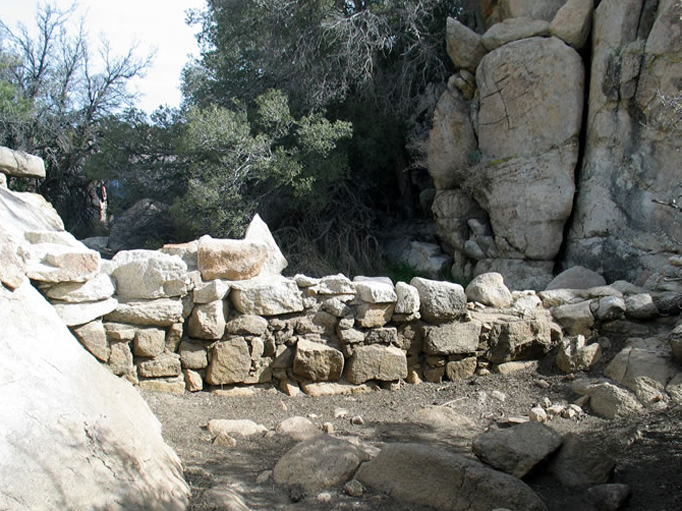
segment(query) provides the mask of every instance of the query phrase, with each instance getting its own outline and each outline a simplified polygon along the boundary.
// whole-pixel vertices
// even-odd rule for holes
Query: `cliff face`
[[[582,265],[602,273],[608,280],[627,279],[673,288],[663,277],[675,274],[667,259],[681,250],[682,228],[679,210],[661,204],[682,193],[679,160],[682,143],[680,114],[671,109],[671,98],[679,97],[682,80],[681,5],[674,0],[602,0],[595,9],[593,0],[562,0],[544,3],[540,13],[537,2],[528,0],[480,1],[479,16],[488,29],[481,36],[453,20],[448,20],[448,51],[459,72],[453,76],[437,107],[429,145],[429,166],[437,191],[433,210],[444,247],[454,255],[453,275],[464,279],[490,270],[499,271],[515,287],[543,288],[558,268]]]

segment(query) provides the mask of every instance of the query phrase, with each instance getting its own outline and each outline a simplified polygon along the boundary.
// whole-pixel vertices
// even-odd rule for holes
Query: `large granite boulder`
[[[0,285],[0,320],[4,332],[0,339],[0,379],[3,416],[0,427],[0,508],[12,511],[31,509],[60,510],[64,509],[181,510],[187,507],[189,490],[184,480],[179,459],[162,439],[160,424],[141,397],[130,384],[116,377],[93,358],[68,331],[52,307],[26,280],[14,293]]]
[[[594,13],[592,64],[587,123],[586,149],[579,181],[575,215],[568,238],[565,266],[579,264],[602,273],[609,281],[621,279],[633,281],[645,270],[655,271],[665,265],[669,254],[680,249],[674,240],[682,240],[682,223],[677,210],[653,202],[672,200],[676,183],[680,182],[679,157],[682,125],[669,100],[679,93],[679,84],[682,79],[682,45],[678,5],[675,0],[663,0],[657,3],[640,0],[602,0]]]

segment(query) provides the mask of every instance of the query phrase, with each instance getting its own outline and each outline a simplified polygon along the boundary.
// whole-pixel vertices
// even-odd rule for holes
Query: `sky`
[[[187,9],[205,8],[205,0],[77,0],[78,7],[74,23],[84,14],[86,30],[91,38],[91,46],[96,48],[101,34],[108,39],[115,55],[125,55],[133,42],[138,44],[140,57],[155,51],[151,66],[143,78],[132,81],[130,89],[139,93],[137,107],[149,113],[161,105],[178,106],[181,100],[180,84],[182,68],[191,55],[198,56],[199,52],[195,37],[198,27],[189,27],[185,22]],[[19,21],[30,29],[33,25],[38,4],[44,4],[46,0],[0,0],[0,19],[14,31]],[[73,0],[51,0],[64,10],[73,4]]]

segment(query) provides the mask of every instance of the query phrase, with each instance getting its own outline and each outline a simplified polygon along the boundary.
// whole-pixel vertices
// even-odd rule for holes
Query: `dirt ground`
[[[508,417],[527,415],[531,407],[548,398],[553,403],[572,403],[577,397],[570,389],[571,377],[559,372],[547,361],[538,369],[506,376],[498,375],[478,376],[454,383],[405,385],[396,390],[380,390],[358,395],[313,398],[305,395],[290,397],[274,390],[262,390],[249,397],[224,397],[207,391],[179,396],[146,391],[143,395],[162,423],[165,438],[181,458],[192,490],[191,511],[218,509],[208,496],[207,490],[227,488],[241,496],[249,509],[298,511],[319,510],[394,511],[421,511],[429,508],[401,503],[369,489],[360,497],[349,497],[342,487],[329,489],[330,502],[320,502],[318,494],[306,495],[297,490],[276,485],[271,477],[263,480],[281,456],[297,443],[286,436],[272,433],[248,438],[236,437],[237,445],[231,448],[214,445],[205,425],[212,419],[249,419],[265,426],[272,432],[281,421],[292,416],[308,416],[315,424],[333,423],[335,437],[355,439],[372,448],[379,448],[386,443],[411,441],[437,443],[450,450],[468,449],[461,442],[407,421],[408,416],[425,406],[447,406],[474,421],[482,432],[489,428],[508,427]],[[575,432],[600,444],[618,460],[613,482],[629,484],[633,493],[624,510],[653,511],[678,511],[682,509],[682,407],[676,406],[664,412],[650,413],[626,420],[612,421],[599,418],[589,413],[575,419],[553,418],[548,424],[561,433]],[[541,468],[523,479],[540,494],[552,511],[587,510],[581,491],[565,490]],[[352,424],[350,418],[361,416],[364,424]],[[343,417],[336,417],[339,408],[348,411]]]

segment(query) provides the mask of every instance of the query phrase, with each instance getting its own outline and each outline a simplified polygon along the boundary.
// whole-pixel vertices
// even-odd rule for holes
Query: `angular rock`
[[[46,282],[84,282],[94,277],[98,273],[100,262],[100,253],[88,249],[83,245],[78,247],[47,243],[28,245],[25,252],[26,274],[30,279]]]
[[[82,325],[104,316],[115,310],[120,303],[114,298],[109,298],[105,300],[94,302],[72,303],[53,303],[53,306],[64,323],[68,326]]]
[[[582,335],[590,337],[591,329],[595,322],[595,320],[591,310],[589,301],[583,301],[578,303],[562,305],[552,308],[551,311],[553,318],[571,335]]]
[[[2,228],[0,228],[0,283],[12,291],[17,288],[24,282],[26,268],[22,259],[17,255],[18,245],[13,242],[11,238],[3,233]]]
[[[211,351],[212,355],[206,374],[206,382],[212,385],[218,385],[240,383],[244,381],[247,377],[251,366],[251,361],[248,344],[242,337],[216,343]]]
[[[503,275],[494,272],[481,274],[475,277],[467,286],[465,290],[468,301],[477,302],[493,307],[502,308],[510,306],[513,300],[512,294],[505,285]]]
[[[84,350],[64,326],[52,308],[26,281],[12,293],[0,286],[0,322],[3,330],[0,339],[0,384],[2,388],[3,416],[0,422],[0,508],[10,511],[23,511],[27,509],[105,509],[167,511],[181,511],[188,506],[189,489],[183,477],[180,460],[163,441],[160,424],[138,393],[130,384],[115,377]]]
[[[42,158],[20,151],[13,150],[6,147],[0,146],[0,172],[10,176],[28,178],[45,178],[45,164]]]
[[[110,276],[101,273],[93,278],[82,283],[67,282],[54,285],[47,290],[46,296],[52,300],[58,300],[75,303],[80,302],[88,302],[104,300],[113,296],[116,290]]]
[[[392,303],[382,304],[375,304],[363,303],[357,307],[355,317],[356,322],[360,327],[367,328],[377,328],[382,327],[391,320],[396,305]]]
[[[116,266],[111,275],[116,282],[117,295],[124,299],[150,299],[174,297],[185,295],[188,291],[187,265],[178,257],[151,250],[132,250],[118,252],[111,261]]]
[[[136,333],[136,329],[133,325],[118,323],[107,322],[104,325],[105,330],[108,338],[112,340],[119,341],[133,341]]]
[[[318,293],[324,295],[335,295],[344,294],[355,295],[355,286],[347,277],[341,274],[331,276],[326,276],[320,279],[318,285]]]
[[[5,235],[22,240],[26,231],[64,231],[64,224],[54,208],[45,198],[38,194],[13,192],[8,189],[0,187],[0,224]]]
[[[110,355],[110,349],[102,321],[94,321],[73,329],[74,334],[84,347],[98,359],[106,364]]]
[[[593,383],[584,384],[584,382],[576,381],[572,386],[573,390],[582,395],[586,395],[590,397],[590,405],[592,409],[596,414],[609,419],[639,414],[643,411],[643,407],[634,395],[627,391],[613,384],[604,381]]]
[[[303,339],[299,339],[296,348],[296,352],[293,362],[293,373],[307,380],[315,382],[324,381],[339,381],[344,367],[344,358],[342,353],[338,350],[324,344],[310,341]]]
[[[147,357],[154,357],[161,354],[166,348],[166,331],[158,328],[142,328],[136,330],[136,331],[133,343],[133,351],[136,356]]]
[[[491,325],[491,329],[487,335],[488,350],[485,356],[489,361],[495,363],[500,363],[518,360],[536,359],[547,353],[560,341],[562,336],[559,327],[551,322],[535,320],[522,320],[507,322],[496,322]]]
[[[116,309],[104,317],[108,321],[126,323],[147,326],[170,326],[173,324],[183,322],[183,303],[179,300],[164,298],[154,300],[118,302]]]
[[[268,247],[262,243],[245,240],[215,239],[205,235],[200,238],[197,256],[197,265],[205,281],[217,279],[238,280],[245,280],[258,276],[268,256]]]
[[[294,281],[285,278],[269,277],[234,283],[231,295],[232,302],[236,309],[243,314],[251,314],[265,316],[271,316],[299,312],[305,309],[299,288]]]
[[[353,350],[353,355],[348,361],[345,376],[350,383],[356,384],[360,384],[369,380],[392,381],[404,380],[407,376],[407,359],[405,353],[400,349],[393,346],[370,345],[368,346],[359,346]]]
[[[581,371],[586,371],[600,359],[602,354],[600,344],[597,342],[587,345],[584,336],[580,335],[572,339],[566,337],[559,350],[556,360],[557,366],[565,373],[573,373]]]
[[[362,300],[368,303],[395,303],[397,300],[397,295],[394,287],[392,283],[378,280],[359,277],[355,277],[354,282],[355,288],[358,295]]]
[[[203,390],[203,379],[202,374],[196,371],[189,369],[183,369],[183,375],[185,380],[186,390],[189,392],[198,392]]]
[[[605,375],[631,390],[635,390],[637,385],[637,378],[646,377],[658,383],[663,389],[678,372],[679,368],[670,358],[670,351],[666,342],[655,339],[645,340],[630,340],[624,349],[616,355],[604,371]]]
[[[420,308],[419,292],[415,287],[403,282],[398,282],[395,287],[397,296],[397,300],[394,311],[395,314],[401,314],[412,315],[418,312]]]
[[[231,288],[230,282],[224,280],[216,279],[194,288],[192,296],[194,304],[200,304],[207,303],[218,300],[223,300],[229,292]]]
[[[217,300],[212,302],[196,305],[193,309],[188,321],[188,333],[190,337],[200,339],[217,340],[222,338],[225,332],[226,323],[227,303],[222,300]]]
[[[154,358],[142,361],[137,364],[139,376],[149,378],[169,377],[181,375],[181,368],[180,357],[176,354],[162,354]]]
[[[442,323],[448,321],[465,317],[467,312],[466,305],[466,296],[461,285],[448,282],[430,280],[419,277],[414,277],[409,284],[418,289],[420,300],[420,313],[425,320],[435,323]]]
[[[549,470],[560,483],[570,488],[580,488],[608,482],[616,466],[616,460],[601,446],[596,443],[585,440],[574,434],[564,436],[563,443],[557,454],[552,460],[549,466]]]
[[[225,331],[230,334],[237,335],[254,335],[258,336],[262,335],[267,331],[268,323],[266,319],[260,316],[245,314],[236,317],[228,321],[225,327]]]
[[[477,357],[468,357],[461,360],[451,361],[446,364],[445,371],[448,380],[452,381],[456,381],[467,378],[474,375],[477,368]]]
[[[548,36],[550,32],[550,26],[549,22],[542,20],[535,20],[528,18],[509,18],[500,23],[496,24],[486,31],[482,38],[482,43],[486,50],[491,51],[511,42],[532,37],[541,37]]]
[[[479,459],[497,469],[519,478],[523,477],[542,461],[546,459],[560,447],[563,439],[560,434],[549,427],[537,422],[529,422],[504,429],[486,432],[473,440],[472,449]]]
[[[611,321],[622,318],[626,310],[625,302],[622,298],[615,296],[607,296],[599,299],[598,303],[598,307],[595,313],[596,319],[600,321]]]
[[[486,49],[483,45],[481,36],[470,29],[453,18],[447,17],[446,33],[447,53],[457,68],[463,68],[475,73],[478,65],[481,60],[486,53]]]
[[[197,239],[190,242],[175,244],[165,244],[159,251],[168,255],[180,257],[186,264],[189,270],[193,270],[197,269],[197,255],[199,243]]]
[[[273,471],[273,477],[276,483],[289,486],[300,485],[307,491],[311,492],[341,485],[350,480],[360,464],[367,459],[367,455],[358,447],[346,441],[323,435],[321,435],[300,443],[284,455],[276,464]]]
[[[246,231],[244,239],[246,241],[258,243],[266,247],[266,257],[260,272],[260,274],[266,276],[270,275],[273,276],[280,275],[283,270],[288,266],[288,262],[279,248],[266,223],[261,218],[257,213],[253,218]]]
[[[531,511],[547,510],[546,506],[534,491],[518,479],[503,473],[491,469],[480,463],[448,452],[438,447],[418,444],[389,444],[371,461],[362,465],[354,477],[365,485],[387,494],[398,500],[426,506],[443,511],[487,511],[501,507]]]
[[[188,369],[196,370],[201,369],[205,369],[208,365],[208,352],[205,346],[200,343],[187,341],[182,341],[180,345],[180,351],[179,353],[182,367]]]
[[[625,297],[625,304],[626,309],[625,314],[627,318],[634,319],[645,320],[654,318],[658,316],[659,312],[650,294],[646,293],[638,293]]]
[[[594,6],[594,0],[567,0],[565,3],[557,12],[549,27],[550,34],[563,40],[564,42],[577,49],[583,48],[587,41],[591,29]]]
[[[109,369],[117,376],[132,374],[134,371],[132,352],[128,343],[124,341],[112,341],[110,344],[110,355],[108,361]]]
[[[437,326],[429,326],[424,329],[424,336],[423,349],[426,354],[444,356],[474,353],[478,348],[481,331],[481,323],[477,321],[471,321],[466,323],[456,322],[447,323]]]

